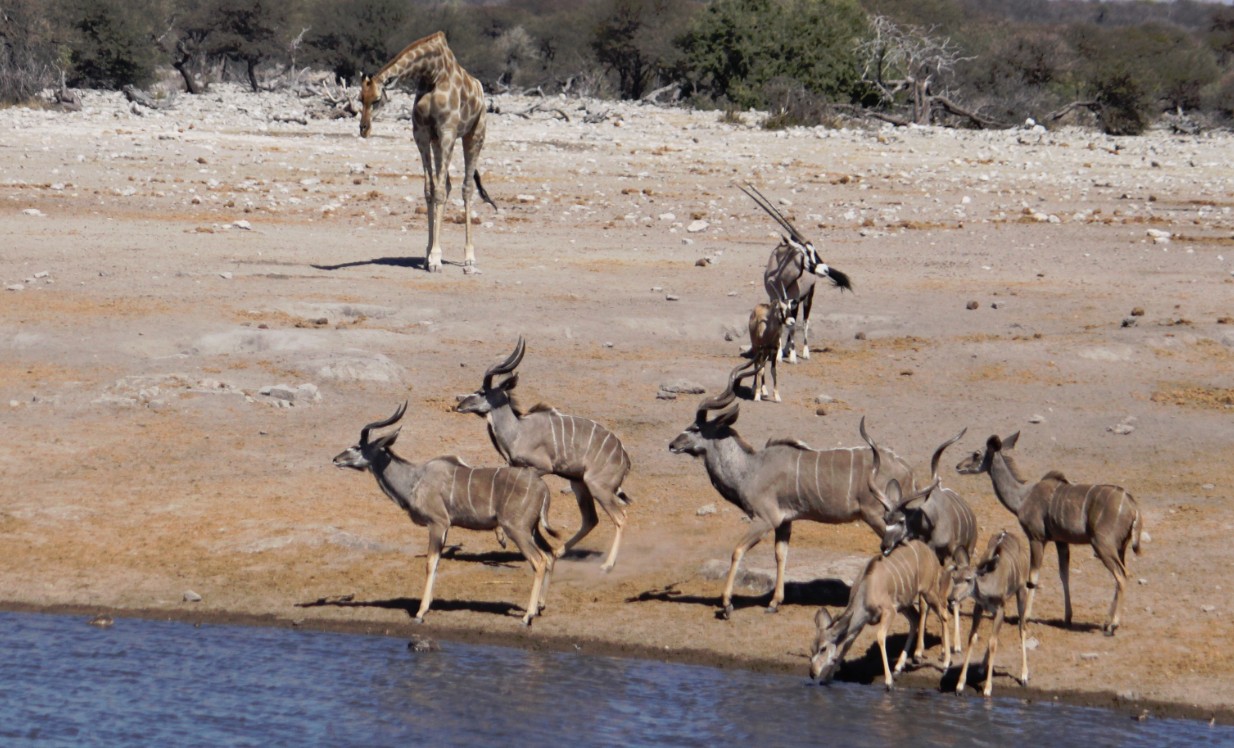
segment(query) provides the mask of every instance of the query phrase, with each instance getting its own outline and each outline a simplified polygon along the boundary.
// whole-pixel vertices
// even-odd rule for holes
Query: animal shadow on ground
[[[1091,633],[1092,632],[1102,631],[1102,625],[1094,622],[1076,622],[1073,618],[1073,622],[1069,625],[1061,618],[1045,619],[1039,618],[1028,620],[1029,625],[1036,624],[1058,629],[1063,631]],[[1017,620],[1012,616],[1008,616],[1004,622],[1014,624]]]
[[[410,619],[414,619],[420,604],[420,599],[403,597],[383,600],[354,600],[350,594],[323,598],[311,602],[295,603],[296,607],[302,608],[331,606],[336,607],[374,608],[404,611]],[[514,616],[522,613],[524,609],[514,604],[503,602],[441,599],[435,597],[430,613],[446,611],[468,611],[507,616]]]
[[[331,265],[310,263],[310,267],[318,270],[331,271],[355,267],[373,265],[380,265],[425,270],[427,265],[425,257],[382,257],[372,259],[348,262]],[[443,264],[457,264],[455,263],[443,262]]]
[[[884,673],[881,655],[877,642],[873,640],[860,658],[852,657],[845,660],[835,677],[837,681],[867,685],[883,681]],[[937,661],[941,637],[927,632],[925,639],[926,652],[922,661],[914,664],[910,658],[905,668],[906,672],[932,667],[941,671],[941,663]],[[893,665],[907,642],[908,632],[888,635],[886,642],[888,656]],[[958,679],[959,667],[954,667],[949,671],[942,674],[943,684],[939,687],[953,690]],[[971,665],[969,677],[971,682],[979,682],[973,674],[974,669]]]
[[[850,590],[849,585],[838,579],[819,579],[806,582],[786,582],[784,604],[843,607],[847,604]],[[658,589],[648,590],[625,599],[626,603],[663,602],[697,605],[714,608],[719,607],[719,594],[705,596],[685,594],[677,588],[684,582],[675,582]],[[759,595],[733,595],[734,610],[751,607],[767,606],[771,592]]]

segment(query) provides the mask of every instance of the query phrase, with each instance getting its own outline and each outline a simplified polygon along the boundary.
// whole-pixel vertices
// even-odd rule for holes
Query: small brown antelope
[[[944,567],[954,562],[958,566],[968,566],[975,550],[977,539],[976,518],[970,506],[953,490],[941,486],[938,469],[942,455],[947,447],[959,440],[966,433],[966,428],[936,448],[931,460],[931,486],[924,491],[892,504],[884,516],[886,527],[881,546],[884,553],[888,553],[898,544],[908,539],[918,539],[925,542],[935,551]],[[955,652],[961,651],[959,603],[949,606],[955,627],[952,641]],[[874,449],[874,443],[866,432],[863,418],[861,422],[861,436]],[[944,574],[944,596],[951,577]]]
[[[769,299],[773,301],[783,295],[791,301],[790,317],[795,319],[800,311],[801,321],[799,325],[789,327],[783,348],[777,351],[777,358],[787,357],[790,364],[798,362],[794,344],[796,332],[800,327],[802,337],[801,359],[808,360],[810,356],[808,341],[809,321],[816,279],[822,277],[828,278],[836,288],[852,291],[853,287],[848,275],[827,265],[819,256],[812,242],[805,237],[751,184],[737,185],[787,232],[769,256],[764,273],[764,283]]]
[[[394,454],[390,449],[399,434],[399,429],[370,441],[370,431],[389,426],[400,420],[406,409],[405,402],[389,418],[368,424],[361,430],[360,441],[335,457],[332,463],[337,467],[371,472],[384,493],[409,515],[414,524],[430,528],[424,593],[414,620],[421,624],[433,601],[433,588],[440,555],[450,527],[459,527],[472,530],[495,530],[510,538],[532,567],[535,579],[522,623],[529,626],[544,606],[554,559],[545,535],[559,541],[561,536],[548,524],[549,489],[534,470],[518,468],[472,468],[453,456],[438,457],[417,465]]]
[[[492,366],[485,372],[481,389],[463,399],[454,410],[485,416],[490,437],[499,454],[512,466],[533,468],[541,475],[553,473],[569,481],[580,509],[582,523],[578,531],[555,552],[558,558],[584,538],[599,523],[594,502],[598,502],[615,524],[614,537],[601,569],[610,572],[616,561],[626,517],[626,508],[632,501],[621,485],[631,469],[631,461],[618,437],[595,421],[562,413],[548,406],[537,405],[526,411],[519,407],[513,393],[519,379],[515,370],[525,354],[525,340],[520,336],[514,351],[504,362]],[[495,385],[494,377],[510,375]]]
[[[753,400],[758,401],[767,397],[766,379],[767,369],[770,368],[772,380],[772,390],[770,399],[775,402],[782,402],[778,390],[777,355],[783,330],[792,327],[795,321],[791,315],[791,302],[782,296],[773,302],[757,304],[751,312],[749,319],[749,332],[751,345],[750,356],[753,363]]]
[[[815,616],[816,634],[811,657],[811,677],[824,683],[830,682],[852,644],[866,625],[877,625],[876,635],[883,663],[886,689],[892,690],[894,677],[904,669],[910,648],[920,639],[916,634],[924,623],[927,605],[946,622],[946,608],[940,592],[939,577],[942,571],[935,552],[919,540],[910,540],[895,547],[890,554],[873,557],[853,586],[846,609],[834,621],[824,607]],[[903,612],[910,623],[909,635],[893,672],[889,664],[886,648],[886,638],[898,612]],[[945,668],[950,666],[950,649],[946,625],[944,625]],[[919,646],[913,657],[918,660],[923,654]]]
[[[988,698],[992,692],[992,679],[1000,629],[1004,619],[1006,603],[1014,596],[1017,605],[1019,634],[1021,649],[1021,667],[1020,684],[1026,686],[1029,678],[1025,632],[1028,590],[1028,566],[1021,540],[1012,534],[1004,530],[990,539],[986,552],[976,567],[952,565],[949,569],[952,585],[948,598],[949,602],[957,606],[965,597],[972,597],[975,603],[972,626],[963,663],[956,686],[956,693],[962,693],[967,681],[967,673],[972,653],[977,643],[978,632],[983,612],[993,617],[993,629],[989,638],[985,660],[985,678],[983,692]]]
[[[769,440],[762,450],[753,449],[733,428],[739,410],[733,388],[735,379],[745,367],[740,365],[731,372],[726,391],[699,404],[694,420],[669,445],[670,451],[702,458],[712,484],[724,499],[742,510],[753,522],[734,549],[721,600],[720,617],[726,619],[732,614],[732,594],[737,571],[744,554],[769,532],[774,531],[777,568],[775,587],[767,612],[775,613],[784,599],[784,578],[792,524],[797,519],[836,524],[862,519],[881,537],[885,507],[869,488],[871,450],[864,447],[814,450],[797,440]],[[913,475],[907,463],[888,450],[882,449],[883,479],[895,479],[911,487]],[[708,421],[708,411],[721,411]]]
[[[1121,603],[1125,591],[1127,571],[1125,556],[1128,545],[1139,555],[1142,520],[1136,501],[1124,488],[1112,485],[1071,484],[1059,471],[1050,471],[1039,481],[1031,484],[1022,478],[1009,451],[1014,447],[1019,436],[1017,432],[1004,440],[995,435],[988,438],[984,451],[975,451],[955,467],[960,474],[989,473],[998,500],[1016,516],[1029,541],[1030,563],[1026,617],[1030,616],[1046,543],[1055,542],[1065,603],[1065,624],[1070,626],[1072,618],[1069,578],[1070,545],[1088,543],[1115,579],[1116,589],[1103,631],[1112,637],[1120,623]]]

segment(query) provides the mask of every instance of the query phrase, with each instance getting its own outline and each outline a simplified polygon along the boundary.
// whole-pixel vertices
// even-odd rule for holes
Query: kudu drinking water
[[[1020,685],[1028,685],[1027,647],[1025,637],[1028,567],[1022,543],[1015,535],[1004,531],[990,538],[985,554],[975,567],[953,565],[947,570],[952,582],[947,601],[956,606],[968,596],[974,599],[973,621],[963,663],[956,686],[956,693],[962,693],[967,681],[967,673],[983,613],[989,614],[993,619],[993,629],[989,638],[985,660],[985,677],[983,692],[988,698],[992,692],[992,679],[999,634],[1005,613],[1005,607],[1012,597],[1016,599],[1021,653]]]
[[[1142,524],[1142,518],[1136,502],[1126,490],[1114,485],[1071,484],[1059,471],[1050,471],[1039,481],[1031,484],[1021,477],[1013,459],[1007,452],[1015,446],[1019,436],[1018,431],[1007,439],[990,436],[983,451],[975,451],[955,467],[960,474],[989,473],[998,500],[1017,517],[1029,541],[1030,563],[1026,616],[1030,616],[1046,543],[1055,543],[1064,595],[1066,625],[1070,626],[1072,618],[1069,578],[1070,544],[1089,544],[1115,579],[1116,589],[1103,631],[1112,637],[1119,625],[1127,574],[1126,551],[1129,545],[1139,555]]]
[[[906,663],[909,650],[918,642],[915,659],[921,656],[919,631],[924,624],[927,606],[932,609],[946,622],[946,609],[939,582],[942,570],[934,551],[919,540],[910,540],[897,546],[888,554],[874,557],[852,586],[847,607],[834,621],[824,607],[815,616],[816,634],[811,653],[811,677],[825,683],[831,680],[852,644],[867,625],[877,625],[876,635],[884,670],[885,687],[889,690],[893,687],[893,675],[901,672]],[[886,638],[898,612],[904,612],[910,624],[909,635],[894,670],[890,667],[886,649]],[[945,669],[950,663],[950,651],[946,625],[944,625]]]
[[[512,395],[518,381],[517,368],[525,354],[525,341],[521,335],[514,351],[504,362],[492,366],[485,372],[481,389],[463,399],[455,411],[485,416],[494,447],[510,465],[533,468],[540,474],[552,473],[569,480],[583,518],[580,528],[556,553],[561,556],[586,536],[599,523],[594,503],[598,501],[615,525],[614,539],[601,568],[610,572],[616,561],[626,517],[626,508],[632,501],[621,486],[631,467],[631,461],[618,437],[595,421],[562,413],[550,407],[537,405],[525,412]],[[495,383],[497,376],[506,377]]]
[[[954,563],[959,566],[968,566],[975,550],[977,539],[976,518],[970,506],[954,491],[941,485],[938,469],[942,455],[947,447],[959,440],[966,432],[966,428],[940,445],[933,454],[931,461],[931,485],[921,494],[909,497],[891,505],[883,517],[886,527],[882,543],[882,551],[887,554],[897,545],[909,539],[918,539],[927,543],[935,552],[944,566]],[[952,642],[958,653],[960,644],[958,604],[949,605],[955,628]],[[874,443],[866,431],[864,417],[860,426],[861,436],[878,454]],[[944,583],[950,578],[945,576]]]
[[[517,468],[472,468],[453,456],[438,457],[421,464],[410,463],[390,450],[399,434],[399,429],[370,441],[370,432],[395,424],[402,418],[406,408],[405,402],[388,418],[370,423],[362,428],[359,442],[336,456],[332,463],[337,467],[371,472],[384,493],[409,515],[414,524],[429,527],[428,551],[424,592],[415,619],[421,623],[432,603],[434,582],[442,548],[451,527],[479,530],[499,530],[512,540],[535,572],[532,592],[522,621],[527,626],[543,607],[554,559],[546,536],[561,540],[548,522],[549,489],[534,470]]]
[[[809,323],[816,280],[820,277],[828,278],[836,288],[851,291],[853,287],[848,275],[826,264],[819,256],[812,242],[803,235],[752,184],[737,185],[787,232],[770,254],[764,272],[764,283],[768,298],[773,301],[782,294],[791,300],[791,317],[796,318],[800,313],[800,323],[786,327],[788,332],[783,349],[777,351],[777,358],[787,357],[790,363],[796,363],[797,355],[794,344],[796,333],[799,328],[802,336],[802,359],[810,359],[808,339]]]
[[[796,440],[769,440],[762,450],[753,449],[733,428],[739,409],[734,392],[734,379],[744,368],[745,364],[732,370],[726,391],[699,404],[694,421],[670,443],[669,450],[702,458],[713,486],[724,499],[738,507],[752,519],[750,527],[735,547],[721,599],[721,618],[728,618],[733,610],[732,593],[738,568],[744,554],[772,530],[775,536],[776,582],[767,612],[776,612],[784,598],[784,579],[792,522],[802,520],[836,524],[862,519],[881,537],[884,531],[883,515],[887,507],[870,491],[867,478],[872,462],[872,451],[867,447],[815,450]],[[907,463],[888,450],[882,449],[883,480],[896,479],[903,485],[912,486],[912,473]],[[709,411],[720,411],[709,420]]]

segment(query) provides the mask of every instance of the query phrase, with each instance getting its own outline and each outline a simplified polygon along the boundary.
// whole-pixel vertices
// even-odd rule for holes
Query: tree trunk
[[[259,87],[256,72],[256,68],[259,61],[253,58],[248,58],[246,61],[247,74],[250,85],[253,92],[259,92]]]

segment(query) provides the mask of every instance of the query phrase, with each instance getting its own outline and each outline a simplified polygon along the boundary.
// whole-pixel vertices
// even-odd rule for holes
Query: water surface
[[[845,684],[813,687],[805,678],[629,659],[445,643],[438,652],[413,653],[403,639],[268,628],[119,619],[109,628],[91,627],[81,617],[0,612],[0,744],[78,745],[172,745],[181,746],[356,745],[581,745],[781,746],[831,744],[849,746],[909,745],[1018,746],[1041,741],[1057,746],[1234,745],[1234,728],[1184,720],[1136,721],[1113,711],[1047,704],[1026,705],[1013,698],[985,699],[908,691],[885,694],[878,688]]]

